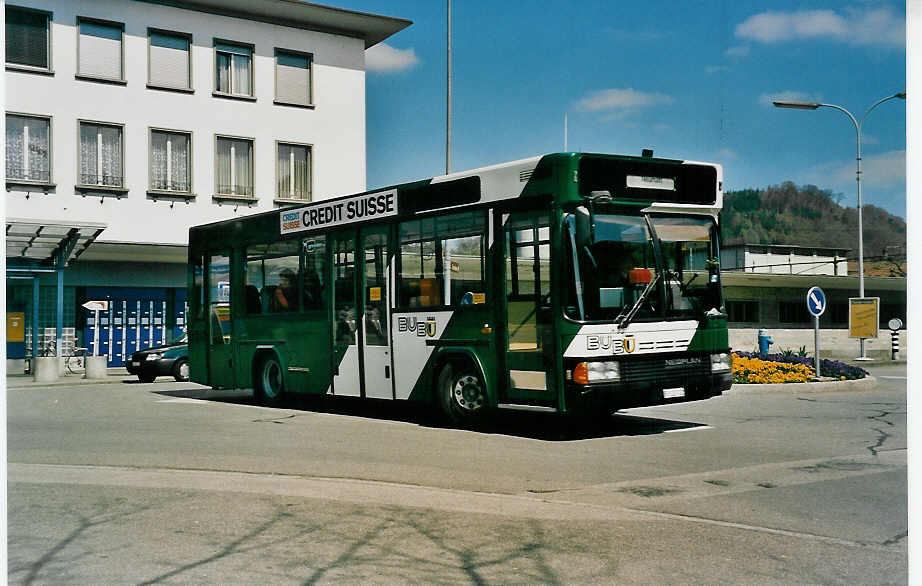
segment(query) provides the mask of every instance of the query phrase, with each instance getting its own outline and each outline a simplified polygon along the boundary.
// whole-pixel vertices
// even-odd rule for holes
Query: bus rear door
[[[234,388],[235,384],[234,375],[233,326],[231,306],[230,255],[226,253],[211,255],[208,260],[207,306],[209,326],[208,358],[209,380],[210,385],[215,388]]]

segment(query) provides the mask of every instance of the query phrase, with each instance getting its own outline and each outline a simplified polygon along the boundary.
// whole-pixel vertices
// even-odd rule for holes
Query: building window
[[[32,181],[46,183],[50,183],[51,179],[50,156],[51,144],[50,119],[46,117],[41,117],[7,114],[6,119],[6,171],[8,180]]]
[[[150,189],[160,191],[171,191],[187,193],[191,192],[191,133],[160,130],[151,130],[150,165]]]
[[[278,180],[277,197],[281,199],[311,200],[311,151],[310,146],[294,144],[279,143],[277,150],[277,174]]]
[[[175,33],[150,29],[149,34],[149,77],[148,82],[151,86],[175,89],[191,89],[191,36],[180,33]]]
[[[726,306],[728,314],[728,320],[731,322],[747,322],[751,323],[758,322],[758,301],[727,301]]]
[[[275,55],[276,59],[276,103],[308,106],[312,104],[311,83],[311,55],[305,53],[276,49]]]
[[[243,139],[218,136],[217,140],[216,153],[216,195],[246,197],[253,198],[253,141],[249,139]]]
[[[796,302],[779,302],[779,322],[789,324],[812,324],[813,320],[808,311],[805,302],[800,301]]]
[[[253,49],[247,46],[215,41],[215,68],[216,72],[215,85],[215,93],[239,96],[253,96],[253,76],[252,57]]]
[[[6,6],[5,14],[6,24],[6,63],[15,65],[44,70],[50,70],[51,66],[50,53],[50,26],[51,14],[47,12],[11,6]]]
[[[123,40],[124,24],[86,19],[78,19],[79,30],[78,61],[78,76],[118,81],[124,81],[123,56]]]
[[[79,181],[80,185],[95,186],[120,187],[124,186],[123,167],[123,151],[122,126],[118,125],[89,122],[80,122],[79,167]]]

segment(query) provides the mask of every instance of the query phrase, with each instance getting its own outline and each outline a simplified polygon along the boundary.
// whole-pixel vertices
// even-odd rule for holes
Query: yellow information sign
[[[868,298],[849,298],[849,338],[875,338],[878,336],[879,318],[879,297],[872,297]]]
[[[25,314],[21,312],[7,312],[7,342],[24,342],[24,336]]]
[[[485,293],[473,293],[473,304],[484,304],[485,302]]]
[[[381,287],[369,287],[369,301],[381,301]]]

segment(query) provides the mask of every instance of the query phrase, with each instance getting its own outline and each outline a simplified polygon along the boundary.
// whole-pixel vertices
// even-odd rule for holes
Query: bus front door
[[[554,345],[551,320],[550,229],[546,213],[513,213],[504,218],[505,288],[506,295],[505,346],[505,369],[509,374],[504,396],[500,397],[501,401],[539,405],[553,399],[554,381],[552,374]]]
[[[213,388],[235,388],[232,339],[233,327],[231,308],[230,260],[228,255],[217,254],[209,257],[207,298],[208,308],[209,332],[208,354],[209,382]],[[152,322],[150,328],[155,327]]]
[[[391,262],[388,252],[389,229],[385,228],[362,229],[362,247],[364,263],[364,277],[361,314],[361,344],[362,374],[364,386],[364,396],[372,398],[387,399],[394,399],[393,379],[391,375],[391,362],[389,326],[390,318],[389,311]]]
[[[356,274],[355,231],[346,231],[336,234],[332,239],[333,269],[334,286],[333,291],[334,337],[332,360],[333,383],[332,390],[336,396],[361,396],[361,380],[358,338],[359,307],[356,302]]]

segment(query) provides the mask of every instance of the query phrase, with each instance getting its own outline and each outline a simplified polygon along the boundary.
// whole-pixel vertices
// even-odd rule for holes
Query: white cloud
[[[599,90],[591,93],[576,102],[575,109],[587,112],[604,112],[608,114],[607,119],[619,118],[636,109],[662,105],[672,104],[675,100],[666,94],[637,91],[631,88],[625,89],[611,89]]]
[[[862,185],[871,188],[891,188],[905,186],[906,176],[906,150],[895,150],[870,156],[862,156]],[[853,159],[843,162],[835,162],[819,165],[805,172],[803,179],[798,182],[809,183],[845,190],[852,189],[845,194],[853,192],[855,183],[856,169],[855,161]]]
[[[865,9],[846,9],[844,14],[829,10],[802,10],[790,12],[765,11],[748,18],[734,28],[736,37],[749,41],[772,44],[801,40],[824,40],[856,45],[879,45],[897,47],[905,47],[905,17],[897,13],[890,7]]]
[[[715,156],[717,161],[730,160],[734,160],[739,159],[739,154],[735,151],[729,148],[722,148],[715,152]]]
[[[729,57],[740,58],[748,56],[750,49],[750,45],[739,45],[730,47],[725,51],[725,55]]]
[[[413,48],[405,49],[397,49],[384,43],[380,43],[365,51],[366,63],[366,69],[369,71],[382,72],[394,72],[403,71],[412,68],[420,62]]]
[[[720,72],[727,71],[729,67],[718,65],[710,65],[705,67],[705,73],[712,74]]]
[[[768,106],[773,106],[773,101],[789,101],[812,102],[819,102],[823,99],[817,94],[810,94],[803,92],[787,90],[770,94],[761,94],[757,103]]]

